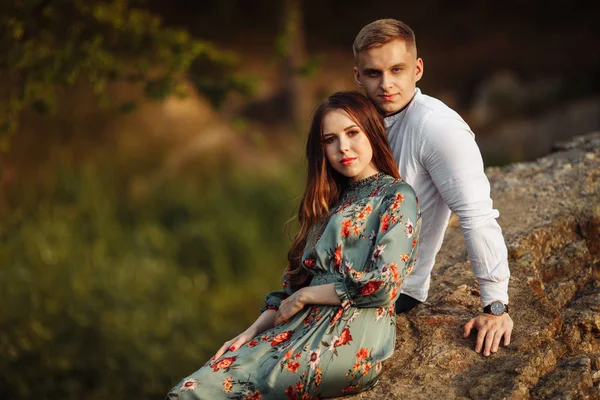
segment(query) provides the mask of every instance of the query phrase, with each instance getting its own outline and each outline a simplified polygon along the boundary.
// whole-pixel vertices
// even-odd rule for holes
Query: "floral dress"
[[[369,389],[375,384],[382,370],[382,361],[392,356],[395,342],[395,303],[403,280],[411,270],[417,258],[417,243],[420,219],[416,196],[411,186],[401,180],[380,173],[348,186],[344,192],[338,206],[332,209],[326,221],[314,229],[307,239],[307,246],[302,257],[303,267],[312,275],[311,286],[333,283],[342,306],[309,305],[288,321],[260,334],[233,352],[227,352],[217,360],[207,362],[203,367],[176,385],[166,399],[230,399],[234,400],[283,399],[316,399],[343,396]],[[270,293],[266,296],[264,309],[277,309],[282,300],[293,293],[285,271],[282,290]]]

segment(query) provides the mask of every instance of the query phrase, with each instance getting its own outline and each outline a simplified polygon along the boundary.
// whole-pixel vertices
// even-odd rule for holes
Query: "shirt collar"
[[[415,87],[415,91],[413,96],[409,102],[401,109],[393,114],[389,115],[384,118],[384,122],[386,129],[388,129],[392,127],[396,122],[396,121],[401,120],[406,113],[406,111],[408,108],[412,103],[415,97],[419,94],[420,94],[420,89]]]

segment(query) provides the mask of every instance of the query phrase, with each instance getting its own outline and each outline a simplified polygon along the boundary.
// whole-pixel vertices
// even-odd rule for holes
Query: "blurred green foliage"
[[[247,327],[257,317],[265,293],[278,288],[290,241],[283,225],[295,211],[303,182],[299,166],[288,167],[268,176],[257,175],[249,179],[247,172],[225,165],[209,172],[177,177],[160,184],[147,181],[141,185],[116,162],[87,162],[80,166],[65,164],[54,166],[50,181],[15,185],[0,195],[7,205],[0,227],[0,399],[159,399],[180,379],[199,368],[223,342]]]
[[[56,105],[56,89],[80,82],[88,83],[99,96],[103,96],[107,84],[116,80],[143,84],[144,93],[150,98],[159,99],[171,94],[184,94],[181,83],[182,76],[187,73],[199,90],[207,95],[216,106],[221,103],[225,94],[230,91],[238,91],[244,94],[250,93],[253,87],[252,82],[235,74],[236,57],[234,53],[221,51],[209,42],[193,38],[184,30],[163,27],[160,18],[148,11],[134,7],[144,2],[139,0],[8,0],[0,3],[0,85],[0,132],[14,132],[21,111],[26,108],[33,108],[41,112],[52,112]],[[6,133],[0,146],[6,150],[8,143]]]

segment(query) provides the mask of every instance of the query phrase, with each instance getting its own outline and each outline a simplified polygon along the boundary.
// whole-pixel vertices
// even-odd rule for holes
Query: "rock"
[[[474,352],[475,335],[462,339],[463,324],[480,312],[479,288],[470,268],[459,223],[449,224],[442,250],[437,258],[428,301],[405,314],[398,316],[396,350],[393,358],[384,364],[384,372],[379,383],[373,390],[350,397],[356,399],[557,399],[600,398],[599,384],[600,356],[600,132],[555,146],[555,152],[534,162],[513,164],[503,168],[490,168],[486,171],[491,182],[494,205],[501,213],[500,221],[508,248],[512,276],[509,290],[512,318],[515,324],[511,344],[486,358]]]

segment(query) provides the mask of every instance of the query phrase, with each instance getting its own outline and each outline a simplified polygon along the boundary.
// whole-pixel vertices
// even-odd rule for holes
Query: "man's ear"
[[[415,82],[419,81],[422,78],[424,70],[424,66],[423,61],[421,58],[417,58],[416,63],[416,71]]]
[[[357,85],[357,86],[362,87],[362,83],[360,81],[360,74],[357,67],[355,66],[353,70],[354,78]]]

